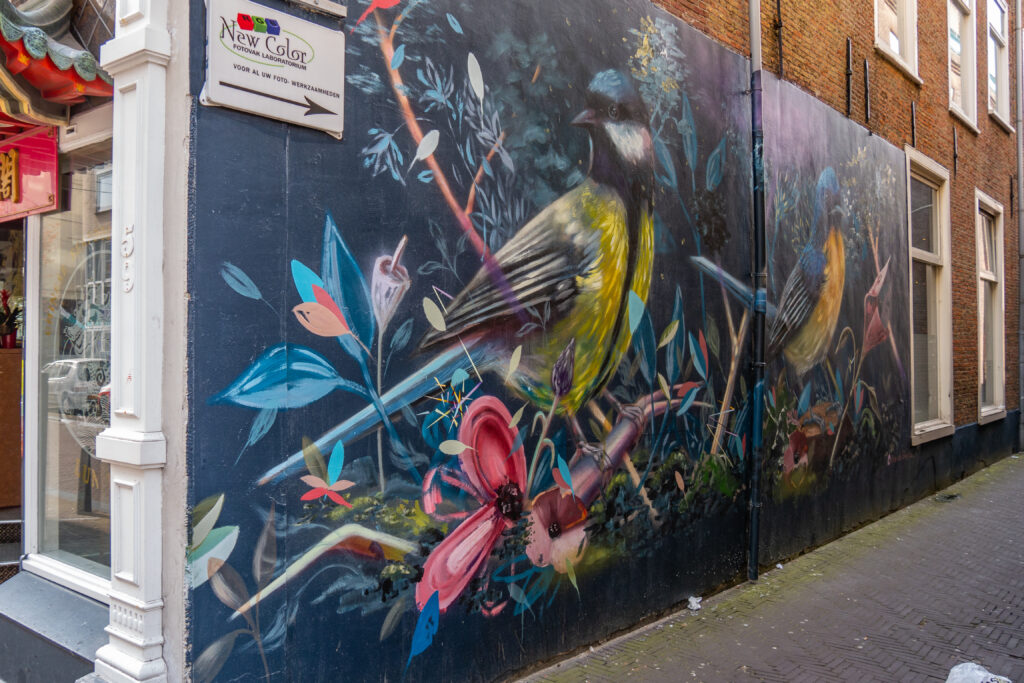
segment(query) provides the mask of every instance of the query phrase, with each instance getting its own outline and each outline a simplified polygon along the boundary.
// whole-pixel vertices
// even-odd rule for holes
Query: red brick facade
[[[986,3],[975,0],[977,57],[976,62],[977,133],[949,110],[946,2],[917,2],[918,84],[874,47],[874,2],[817,3],[781,1],[783,27],[782,58],[784,77],[839,111],[846,114],[846,39],[852,39],[853,64],[851,118],[899,147],[912,143],[911,103],[916,103],[916,149],[950,171],[953,281],[953,380],[955,424],[960,425],[978,421],[978,283],[976,257],[975,188],[1001,203],[1004,209],[1005,342],[1006,404],[1008,411],[1018,408],[1018,255],[1016,177],[1016,138],[987,113],[987,30]],[[740,52],[749,55],[747,3],[738,1],[665,0],[661,5],[703,32]],[[762,2],[762,45],[764,69],[779,74],[779,48],[776,3]],[[1010,122],[1016,118],[1016,78],[1013,3],[1009,3],[1008,31]],[[865,120],[864,60],[870,70],[870,121]],[[956,133],[957,157],[954,172],[954,129]]]

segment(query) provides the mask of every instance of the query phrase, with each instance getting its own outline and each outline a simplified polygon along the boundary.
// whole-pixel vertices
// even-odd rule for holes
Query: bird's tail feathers
[[[460,369],[472,376],[478,370],[482,372],[492,354],[490,348],[477,340],[469,340],[465,346],[457,344],[436,355],[430,362],[380,396],[386,414],[393,415],[405,406],[415,402],[438,387],[438,382],[443,384],[450,381],[453,373]],[[367,433],[381,421],[380,414],[371,403],[354,415],[326,432],[315,441],[315,445],[323,452],[329,452],[338,441],[348,444]],[[259,485],[265,484],[302,466],[304,461],[303,452],[299,450],[291,455],[283,462],[265,472],[259,479]]]

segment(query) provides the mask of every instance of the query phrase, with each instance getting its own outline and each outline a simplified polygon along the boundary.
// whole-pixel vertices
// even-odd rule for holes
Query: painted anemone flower
[[[383,331],[389,324],[400,302],[411,286],[411,280],[407,269],[399,263],[408,241],[404,234],[393,255],[378,257],[375,262],[371,282],[371,297],[373,310],[377,320],[379,330]]]
[[[861,356],[865,356],[870,350],[883,343],[889,338],[888,324],[883,319],[887,302],[881,299],[888,269],[889,259],[880,271],[864,299],[864,332]]]
[[[439,607],[442,612],[458,598],[470,581],[480,571],[504,530],[512,527],[522,514],[527,471],[524,450],[517,442],[517,430],[509,426],[512,417],[501,401],[492,396],[484,396],[473,401],[464,416],[458,432],[459,441],[467,447],[458,456],[461,472],[448,468],[436,468],[428,473],[423,482],[423,500],[425,511],[436,516],[437,506],[442,500],[440,485],[444,483],[470,493],[482,506],[471,514],[431,552],[425,564],[423,577],[416,587],[416,604],[421,611],[434,592],[438,593]]]
[[[586,509],[580,500],[572,495],[565,495],[559,488],[552,488],[538,495],[534,500],[529,516],[531,528],[530,540],[526,549],[527,556],[537,567],[552,566],[560,573],[567,573],[567,564],[571,562],[575,566],[585,551],[587,544],[587,537],[583,523],[588,515]]]

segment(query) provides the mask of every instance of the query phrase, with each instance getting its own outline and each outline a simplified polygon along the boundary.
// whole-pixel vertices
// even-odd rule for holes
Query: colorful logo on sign
[[[280,35],[280,25],[275,19],[267,19],[242,13],[238,13],[237,18],[237,23],[239,27],[246,31],[254,31],[258,33],[265,33],[271,35]]]

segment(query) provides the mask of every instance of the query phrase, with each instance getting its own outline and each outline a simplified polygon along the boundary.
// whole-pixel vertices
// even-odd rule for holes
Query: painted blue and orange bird
[[[514,350],[521,345],[521,359],[506,381],[514,392],[543,410],[549,410],[556,400],[551,384],[552,370],[559,355],[571,344],[575,344],[573,381],[566,394],[557,397],[557,409],[573,420],[580,408],[601,392],[614,374],[631,340],[627,311],[631,291],[646,303],[651,283],[653,263],[653,150],[646,107],[628,77],[615,70],[599,72],[588,85],[586,107],[571,123],[589,132],[591,157],[588,174],[581,183],[545,207],[492,256],[445,309],[443,330],[434,329],[422,339],[420,347],[438,355],[381,397],[384,410],[389,415],[436,389],[438,377],[445,381],[457,370],[506,373]],[[380,411],[370,405],[316,440],[322,451],[359,437],[380,423]],[[551,308],[547,321],[522,335],[525,311]],[[301,451],[263,475],[264,483],[303,461]],[[503,277],[495,277],[494,264]]]
[[[834,171],[830,166],[821,173],[816,186],[814,210],[810,237],[786,281],[768,329],[768,356],[775,357],[781,351],[797,376],[801,377],[824,359],[835,331],[842,303],[845,280],[845,252],[841,230],[843,213],[840,203],[840,188]]]

